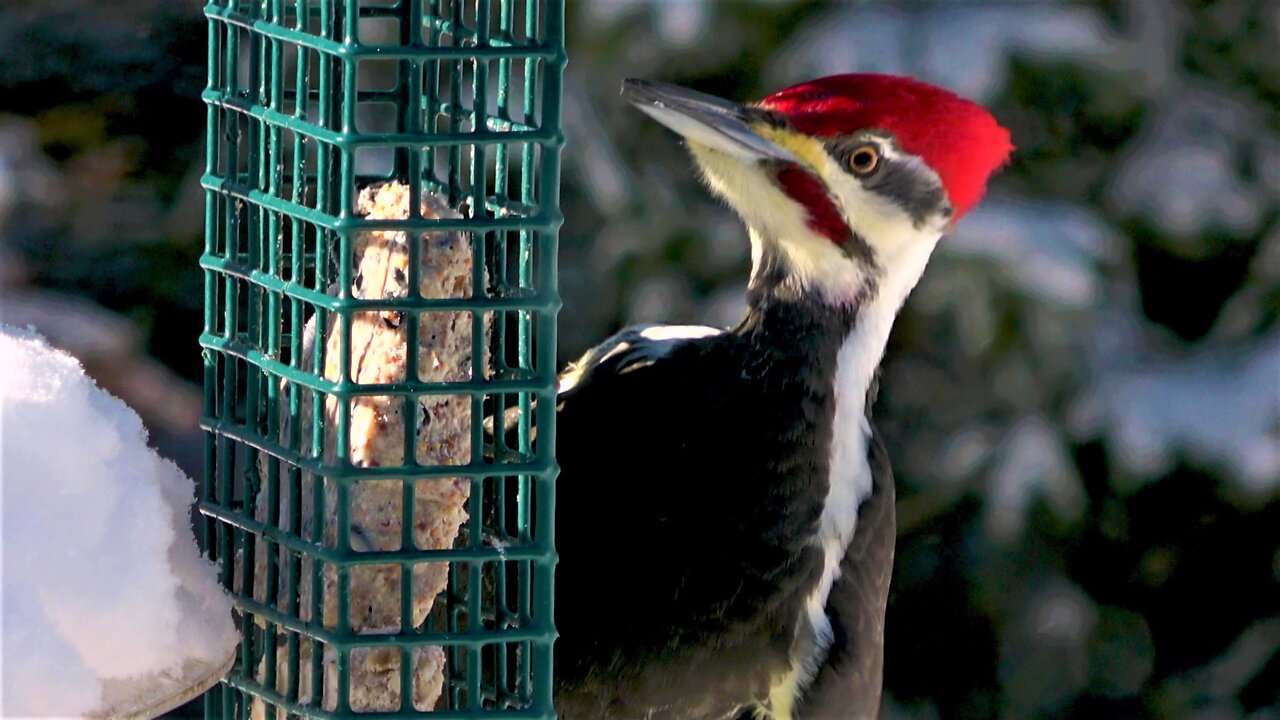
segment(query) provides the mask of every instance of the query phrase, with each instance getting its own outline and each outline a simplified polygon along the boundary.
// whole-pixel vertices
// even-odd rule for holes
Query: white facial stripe
[[[725,199],[742,216],[748,227],[772,237],[785,236],[799,232],[805,224],[797,205],[778,188],[766,170],[754,163],[746,164],[708,145],[690,140],[688,145],[708,185],[714,193]]]
[[[905,159],[914,157],[901,151],[891,139],[885,136],[876,134],[868,134],[868,140],[874,140],[882,158],[894,161],[902,161]]]
[[[863,140],[874,143],[880,155],[884,159],[900,163],[918,163],[928,174],[933,174],[933,170],[923,163],[920,158],[899,148],[892,136],[878,132],[872,131],[863,133],[856,133],[850,138],[850,142],[856,143]]]
[[[815,170],[823,179],[838,202],[851,228],[872,245],[873,250],[895,246],[904,242],[941,235],[949,219],[941,214],[932,219],[933,223],[917,230],[912,219],[905,210],[881,194],[867,189],[854,177],[848,174],[831,154],[823,154]],[[940,185],[933,170],[917,157],[900,152],[890,142],[883,142],[879,144],[884,159],[909,166],[912,170],[933,178]]]
[[[763,246],[767,244],[782,251],[790,262],[793,273],[806,286],[818,290],[833,304],[852,301],[866,283],[865,271],[859,263],[848,256],[828,238],[813,231],[808,225],[807,211],[781,190],[767,169],[755,164],[747,165],[703,145],[691,142],[690,147],[710,188],[727,201],[742,216],[750,231],[753,245],[753,278],[759,269]]]
[[[853,302],[868,284],[867,269],[856,259],[848,256],[828,238],[809,229],[807,211],[779,188],[768,169],[755,163],[746,163],[693,140],[688,144],[709,186],[736,209],[751,230],[753,249],[753,277],[759,269],[762,249],[767,245],[783,251],[798,282],[821,293],[830,304]],[[949,219],[940,214],[920,229],[902,208],[878,193],[865,189],[816,139],[793,138],[791,143],[775,137],[823,180],[852,231],[871,247],[877,266],[876,293],[886,299],[894,314],[917,282]],[[897,148],[891,140],[870,134],[880,147],[884,158],[913,165],[920,173],[934,173],[922,160]]]
[[[815,542],[824,555],[822,575],[806,602],[806,614],[820,648],[819,658],[831,641],[832,627],[824,609],[831,589],[840,576],[839,565],[856,530],[858,509],[872,492],[873,481],[867,453],[871,435],[866,415],[866,392],[882,357],[894,319],[911,289],[916,285],[948,220],[940,215],[918,229],[910,216],[889,199],[862,186],[816,140],[773,138],[801,159],[825,182],[852,231],[870,246],[876,265],[872,279],[863,263],[808,227],[806,210],[779,189],[769,171],[695,143],[689,143],[710,188],[733,206],[749,226],[752,241],[753,281],[759,271],[765,246],[784,252],[795,277],[807,287],[821,292],[828,303],[866,300],[858,309],[856,324],[839,351],[834,382],[835,406],[827,493]],[[813,674],[813,666],[803,662],[772,687],[769,702],[775,714],[789,715],[796,688],[805,686]],[[892,161],[915,164],[921,172],[933,172],[925,164],[883,141],[882,156]],[[868,298],[858,298],[872,280],[877,290]]]

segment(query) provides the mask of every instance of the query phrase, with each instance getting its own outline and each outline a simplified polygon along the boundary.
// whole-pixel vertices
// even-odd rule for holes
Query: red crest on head
[[[990,175],[1006,162],[1013,148],[1009,134],[986,109],[949,91],[906,77],[881,74],[846,74],[822,78],[784,89],[763,100],[759,106],[784,114],[796,129],[810,135],[829,137],[867,129],[880,129],[893,134],[901,148],[922,158],[939,175],[953,207],[955,219],[963,215],[981,199]]]

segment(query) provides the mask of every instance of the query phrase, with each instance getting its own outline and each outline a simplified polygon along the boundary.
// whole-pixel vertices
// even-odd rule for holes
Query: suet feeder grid
[[[438,717],[551,717],[555,338],[561,79],[563,65],[563,0],[216,0],[207,4],[208,46],[206,209],[204,362],[206,470],[200,501],[203,541],[237,601],[242,639],[238,660],[225,682],[206,697],[207,717],[410,717],[429,709]],[[360,254],[377,244],[404,254],[398,292],[368,293]],[[463,249],[466,271],[456,294],[427,292],[434,254]],[[418,535],[443,513],[433,484],[462,489],[454,532],[433,545]],[[380,338],[406,370],[389,380],[368,381],[362,351]],[[393,182],[408,192],[400,216],[369,212],[369,194]],[[434,599],[421,597],[420,575],[435,567],[448,584]],[[465,343],[465,353],[436,355],[436,327]],[[422,700],[434,671],[443,687],[437,703]],[[484,417],[508,418],[509,431],[486,431]],[[369,449],[356,449],[356,428],[371,428]],[[460,437],[432,429],[460,420]],[[462,367],[430,371],[460,357]],[[428,668],[428,649],[443,665]]]

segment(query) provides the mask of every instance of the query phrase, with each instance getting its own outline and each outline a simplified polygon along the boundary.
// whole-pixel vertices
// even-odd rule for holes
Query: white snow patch
[[[200,556],[189,528],[188,512],[193,499],[192,481],[146,446],[147,435],[138,416],[123,403],[95,386],[72,356],[51,348],[36,334],[0,325],[0,478],[3,486],[2,525],[4,560],[3,611],[3,716],[80,716],[104,711],[104,686],[118,680],[181,674],[184,663],[195,659],[219,666],[231,654],[237,641],[229,598],[217,582],[213,564]]]
[[[1036,589],[1026,608],[1025,629],[1042,643],[1077,645],[1087,640],[1097,620],[1097,611],[1087,593],[1063,578],[1054,578]]]
[[[998,460],[992,474],[992,487],[986,507],[985,523],[988,532],[998,540],[1011,541],[1021,537],[1031,500],[1041,496],[1058,517],[1069,520],[1078,519],[1085,506],[1085,493],[1068,451],[1051,423],[1039,415],[1017,419],[1003,443],[1004,447],[995,454]]]
[[[1167,0],[1152,1],[1126,4],[1123,11],[1128,28],[1125,33],[1130,46],[1126,51],[1131,59],[1127,64],[1128,73],[1136,73],[1141,80],[1144,92],[1157,93],[1169,84],[1178,82],[1184,71],[1182,64],[1182,51],[1185,33],[1194,28],[1190,10]]]
[[[1161,108],[1126,154],[1108,191],[1110,199],[1124,212],[1142,215],[1173,239],[1199,244],[1205,231],[1222,227],[1240,236],[1252,233],[1262,220],[1273,187],[1244,180],[1237,171],[1240,156],[1257,154],[1255,139],[1265,135],[1254,108],[1213,89],[1191,85],[1178,87],[1160,101]]]
[[[1264,494],[1280,489],[1280,335],[1274,335],[1243,354],[1205,351],[1187,358],[1104,370],[1099,380],[1073,410],[1073,424],[1078,432],[1102,432],[1124,468],[1148,478],[1169,470],[1179,450],[1196,460],[1222,466],[1247,490]]]
[[[40,149],[40,132],[36,122],[10,115],[0,117],[0,225],[4,222],[12,211],[23,201],[50,207],[64,203],[65,189],[56,165]]]
[[[821,15],[808,23],[787,42],[769,64],[787,76],[769,78],[771,86],[780,87],[810,77],[857,71],[913,75],[979,101],[990,98],[1004,83],[1008,67],[1007,57],[1013,52],[1040,57],[1104,58],[1119,44],[1095,9],[1070,4],[1018,3],[979,7],[970,4],[903,7],[882,3],[857,4]]]
[[[969,425],[961,428],[942,442],[939,450],[937,466],[940,479],[952,482],[963,480],[978,471],[991,454],[993,445],[992,433],[988,428]]]
[[[1088,210],[1063,203],[1040,202],[1006,198],[991,198],[968,215],[940,245],[942,252],[988,259],[997,263],[1001,271],[1030,295],[1066,308],[1092,307],[1101,300],[1102,282],[1097,266],[1114,253],[1116,236],[1103,220]]]

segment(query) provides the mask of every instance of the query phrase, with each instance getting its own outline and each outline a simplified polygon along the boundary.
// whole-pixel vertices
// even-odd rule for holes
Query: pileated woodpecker
[[[748,228],[753,259],[745,317],[735,329],[649,325],[623,330],[572,364],[562,377],[558,401],[557,568],[555,702],[561,718],[868,718],[877,715],[881,691],[884,616],[894,552],[894,487],[886,455],[869,422],[877,370],[893,320],[942,234],[980,199],[990,176],[1012,152],[1009,134],[986,110],[947,91],[902,76],[851,73],[804,83],[745,106],[655,81],[627,80],[624,97],[684,139],[707,185],[741,215]]]

